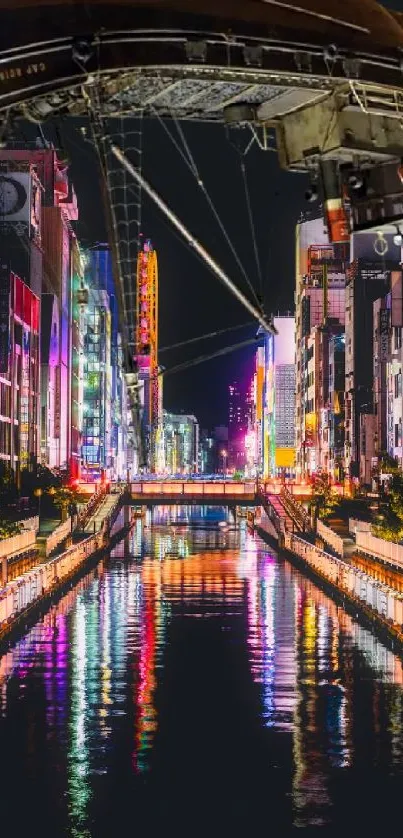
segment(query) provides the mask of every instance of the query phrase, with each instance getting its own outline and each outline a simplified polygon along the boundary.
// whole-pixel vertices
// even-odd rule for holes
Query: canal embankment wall
[[[116,501],[97,532],[84,538],[55,557],[45,560],[3,587],[0,591],[0,642],[25,625],[32,615],[37,615],[40,610],[45,607],[53,596],[62,593],[82,572],[92,561],[96,561],[105,549],[109,549],[131,528],[129,523],[124,524],[122,528],[111,536],[111,528],[122,506],[123,496],[116,496]]]
[[[272,522],[265,519],[255,524],[254,529],[263,540],[287,556],[291,562],[308,575],[331,595],[336,597],[342,606],[348,608],[354,614],[361,617],[391,643],[392,649],[398,644],[403,650],[403,594],[371,576],[345,559],[330,554],[302,536],[286,531],[283,527],[281,532],[276,532]]]

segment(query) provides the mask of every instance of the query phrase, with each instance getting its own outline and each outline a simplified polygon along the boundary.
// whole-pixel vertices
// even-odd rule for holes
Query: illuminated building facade
[[[387,442],[387,422],[388,400],[386,391],[387,365],[389,357],[390,330],[391,320],[386,299],[391,289],[391,279],[394,273],[400,274],[401,249],[394,242],[394,234],[363,233],[354,235],[352,239],[352,261],[347,274],[346,293],[346,313],[345,410],[346,414],[345,447],[345,466],[347,477],[371,486],[373,470],[376,466],[377,457]],[[401,309],[401,298],[396,308]]]
[[[402,339],[402,326],[397,324],[399,320],[398,312],[394,312],[393,302],[388,313],[393,322],[389,328],[388,354],[386,366],[386,426],[387,432],[386,449],[390,456],[396,458],[399,466],[403,469],[403,434],[402,430],[403,420],[403,395],[402,376],[403,362]]]
[[[44,358],[42,367],[41,422],[41,460],[59,470],[70,479],[79,477],[80,439],[77,427],[73,401],[76,397],[76,387],[73,381],[73,360],[79,349],[79,336],[74,324],[73,300],[75,277],[80,271],[78,256],[73,256],[78,246],[72,223],[78,220],[78,209],[76,196],[68,174],[67,165],[59,160],[54,150],[50,148],[33,154],[43,187],[42,233],[43,255],[43,292],[53,298],[53,304],[49,301],[46,306],[52,308],[52,317],[57,315],[59,321],[57,330],[50,334],[44,318],[41,324],[49,342],[46,347],[42,339]]]
[[[82,426],[82,447],[81,456],[83,472],[88,478],[99,477],[104,473],[113,478],[125,478],[127,469],[127,406],[125,380],[122,371],[123,352],[118,320],[111,255],[108,245],[100,244],[84,252],[83,258],[85,287],[88,292],[88,302],[80,311],[85,331],[83,351],[84,377],[84,392]],[[78,299],[80,299],[80,288],[78,288]]]
[[[84,340],[84,392],[82,446],[82,465],[84,474],[90,479],[99,478],[109,468],[109,453],[111,430],[111,383],[112,379],[111,360],[111,319],[109,298],[107,291],[90,288],[86,316],[86,334]]]
[[[157,255],[150,241],[146,240],[138,255],[137,266],[137,294],[136,298],[137,308],[136,350],[139,378],[142,385],[141,392],[143,436],[146,444],[148,468],[149,472],[155,472],[157,461],[162,456],[156,452],[161,447],[159,427],[161,421],[159,391],[158,364],[158,272]]]
[[[345,287],[350,247],[346,244],[329,244],[327,232],[322,217],[302,220],[296,227],[296,359],[295,363],[296,385],[295,429],[296,435],[296,479],[310,478],[316,471],[330,468],[330,436],[334,431],[334,423],[331,413],[329,386],[330,367],[329,348],[333,333],[342,333],[345,321]]]
[[[215,443],[214,439],[206,429],[202,429],[200,433],[199,444],[199,464],[198,471],[202,474],[213,474],[216,469],[215,465],[216,461]]]
[[[295,464],[295,318],[290,315],[274,317],[273,323],[278,334],[266,334],[265,339],[265,374],[263,404],[263,476],[293,476]]]
[[[229,385],[228,392],[228,460],[227,465],[230,470],[238,470],[243,471],[245,467],[246,461],[245,438],[249,428],[249,418],[251,413],[250,398],[248,390],[243,384],[238,381],[234,381]]]
[[[192,415],[179,414],[179,415],[163,412],[163,423],[165,446],[165,469],[166,473],[174,475],[176,474],[185,475],[197,473],[199,466],[199,426],[196,417]]]
[[[31,331],[32,320],[40,315],[40,299],[42,288],[43,262],[42,235],[42,193],[40,180],[27,151],[22,154],[14,150],[0,150],[0,260],[4,277],[1,288],[4,321],[2,325],[3,337],[13,331],[13,318],[16,318],[15,349],[10,341],[10,365],[14,363],[14,354],[20,358],[16,363],[22,366],[20,370],[7,369],[7,360],[3,357],[3,371],[9,384],[12,380],[18,389],[11,399],[13,403],[9,407],[7,397],[1,408],[4,419],[12,415],[18,424],[8,428],[7,420],[2,423],[1,450],[19,482],[21,469],[34,469],[40,453],[40,436],[38,429],[40,420],[39,387],[39,368],[40,348],[34,345],[39,333],[39,324]],[[29,411],[36,410],[35,416],[30,411],[28,419],[24,417],[28,401]],[[34,380],[30,370],[31,358],[35,368]],[[10,299],[10,308],[5,312],[6,299]],[[27,286],[34,296],[30,299]],[[4,343],[3,352],[7,351]],[[13,293],[15,306],[13,310]],[[13,438],[8,440],[9,433]]]
[[[327,459],[324,466],[325,470],[329,473],[334,481],[342,483],[345,475],[344,466],[344,443],[345,413],[345,336],[343,327],[334,327],[328,338],[328,382],[326,419],[322,425],[322,431],[327,433],[323,441],[323,449],[326,453]]]
[[[20,485],[21,472],[25,469],[32,469],[36,462],[39,439],[39,386],[40,382],[39,357],[40,300],[22,280],[11,271],[9,263],[3,261],[0,265],[0,455],[0,467],[4,475],[12,473],[15,477],[17,485]]]

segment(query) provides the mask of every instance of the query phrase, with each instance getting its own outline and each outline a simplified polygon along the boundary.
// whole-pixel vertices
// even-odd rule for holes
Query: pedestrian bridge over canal
[[[146,481],[134,482],[130,484],[130,494],[132,502],[136,504],[153,505],[170,504],[247,505],[256,505],[259,501],[260,488],[255,481],[237,482],[233,481],[173,480],[162,480],[160,481]]]

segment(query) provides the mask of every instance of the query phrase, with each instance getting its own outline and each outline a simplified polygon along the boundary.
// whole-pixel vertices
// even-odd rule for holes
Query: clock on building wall
[[[27,172],[8,172],[0,174],[0,221],[15,222],[22,222],[29,225],[31,214],[31,175]]]

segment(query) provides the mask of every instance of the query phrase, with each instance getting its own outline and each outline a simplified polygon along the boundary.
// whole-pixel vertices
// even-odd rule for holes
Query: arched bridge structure
[[[84,85],[98,80],[102,87],[104,108],[108,114],[132,114],[141,109],[144,114],[212,121],[224,119],[227,107],[241,104],[250,108],[249,119],[258,124],[281,120],[285,115],[320,100],[353,80],[362,96],[365,88],[380,88],[373,102],[377,110],[394,111],[393,95],[403,89],[402,64],[403,32],[401,17],[384,9],[374,0],[297,0],[146,0],[0,0],[0,108],[14,108],[37,119],[60,112],[75,114],[86,112]],[[234,107],[226,117],[235,120],[238,115]],[[358,105],[352,94],[351,107]]]
[[[313,184],[321,187],[330,240],[346,240],[351,231],[403,220],[403,167],[403,15],[392,13],[373,0],[222,0],[38,0],[0,0],[0,115],[5,123],[21,116],[39,122],[53,116],[80,116],[96,110],[100,118],[143,116],[226,123],[231,128],[247,127],[251,140],[264,149],[277,150],[283,169],[308,172]],[[347,194],[352,210],[347,219],[343,203]],[[373,179],[372,172],[382,166],[382,172]]]

